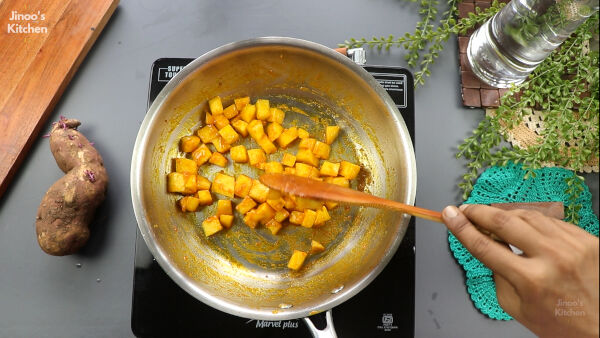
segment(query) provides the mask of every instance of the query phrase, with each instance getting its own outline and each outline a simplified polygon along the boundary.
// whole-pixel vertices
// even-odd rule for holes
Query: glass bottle
[[[468,60],[473,71],[482,81],[494,87],[505,88],[515,84],[522,83],[533,70],[555,49],[575,31],[584,21],[598,10],[599,0],[513,0],[472,34],[467,49]]]

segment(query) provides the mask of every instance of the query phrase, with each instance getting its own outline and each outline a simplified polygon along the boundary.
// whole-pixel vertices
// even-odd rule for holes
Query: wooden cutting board
[[[35,139],[40,136],[40,131],[80,64],[116,8],[119,0],[0,0],[0,198],[4,192]]]

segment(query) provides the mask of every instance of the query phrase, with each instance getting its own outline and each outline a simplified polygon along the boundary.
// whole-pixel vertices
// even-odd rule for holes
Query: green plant
[[[439,56],[439,52],[443,50],[444,44],[450,36],[465,32],[469,29],[486,21],[505,5],[494,0],[490,8],[483,10],[477,7],[475,13],[469,13],[468,17],[456,20],[458,0],[448,0],[448,10],[443,13],[439,22],[435,25],[438,12],[438,0],[421,0],[419,13],[422,18],[417,24],[414,32],[398,37],[391,35],[387,37],[377,37],[356,39],[352,38],[338,45],[339,47],[356,48],[364,46],[381,50],[396,47],[404,48],[407,52],[405,58],[409,66],[417,69],[414,74],[415,86],[425,85],[425,78],[431,76],[430,67]],[[414,2],[417,0],[409,0]]]
[[[467,198],[481,170],[491,165],[501,165],[510,162],[523,163],[528,170],[525,179],[534,174],[533,170],[549,162],[579,171],[593,158],[598,158],[598,113],[599,109],[598,90],[599,75],[598,68],[598,52],[589,50],[589,41],[593,34],[598,34],[598,12],[591,17],[558,49],[533,72],[525,83],[512,88],[502,97],[500,106],[494,116],[486,116],[474,131],[458,148],[457,158],[466,158],[467,170],[459,186],[463,192],[463,199]],[[436,26],[438,0],[421,0],[419,13],[421,17],[414,32],[398,37],[394,36],[352,39],[339,43],[339,47],[355,48],[362,47],[376,48],[380,50],[394,47],[403,48],[407,51],[405,57],[409,66],[415,68],[415,86],[424,85],[426,77],[430,76],[430,68],[450,36],[464,32],[486,21],[501,9],[505,4],[494,1],[489,9],[483,10],[477,9],[466,18],[455,20],[458,0],[448,0],[448,10],[443,13]],[[545,128],[536,144],[525,148],[509,147],[502,143],[507,137],[507,133],[515,127],[532,109],[541,109]],[[575,175],[567,181],[569,189],[565,192],[574,203],[582,189],[583,177]],[[577,211],[581,207],[572,202],[567,210],[567,219],[577,223]]]
[[[501,98],[499,107],[493,116],[486,116],[472,133],[458,148],[457,158],[463,157],[468,161],[467,166],[468,170],[459,186],[463,191],[463,199],[468,196],[481,169],[490,165],[503,165],[510,161],[523,164],[528,170],[525,178],[534,174],[533,169],[539,168],[545,163],[552,163],[578,171],[582,170],[584,166],[599,155],[599,114],[599,85],[598,52],[589,50],[589,41],[593,34],[598,34],[598,14],[596,13],[577,30],[573,36],[566,40],[559,50],[551,54],[529,77],[528,81],[512,88]],[[540,109],[544,126],[537,143],[524,148],[503,146],[501,141],[506,141],[508,132],[521,122],[532,109]],[[575,200],[582,189],[580,185],[581,177],[575,176],[568,181],[569,189],[565,193]],[[567,217],[575,223],[579,206],[572,204],[567,210]]]

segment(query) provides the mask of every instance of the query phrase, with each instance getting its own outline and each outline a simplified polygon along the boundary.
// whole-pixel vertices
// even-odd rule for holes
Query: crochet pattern
[[[526,172],[520,164],[509,163],[505,166],[495,166],[488,169],[480,175],[469,197],[464,204],[489,204],[493,203],[558,201],[563,202],[566,208],[570,203],[569,196],[565,194],[567,187],[565,179],[573,176],[573,172],[562,168],[550,167],[535,170],[536,175],[527,179],[523,179]],[[448,239],[450,248],[455,258],[465,271],[467,290],[476,308],[492,319],[503,320],[509,320],[513,318],[503,310],[498,303],[492,271],[471,255],[455,236],[449,233]],[[579,212],[579,227],[598,237],[599,227],[598,219],[592,209],[591,194],[584,183],[584,190],[574,202],[582,206]]]

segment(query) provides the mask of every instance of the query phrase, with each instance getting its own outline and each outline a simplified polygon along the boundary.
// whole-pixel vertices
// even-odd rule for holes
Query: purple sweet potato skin
[[[65,119],[61,117],[60,121],[54,125],[50,133],[50,148],[58,166],[66,174],[48,189],[39,206],[36,219],[36,230],[38,242],[42,250],[50,255],[61,256],[76,253],[87,241],[90,234],[89,225],[93,218],[96,209],[104,200],[108,183],[108,176],[102,158],[98,152],[83,134],[76,130],[80,122],[74,119]]]

